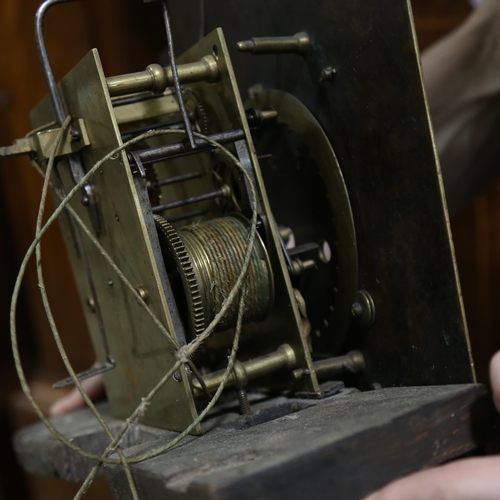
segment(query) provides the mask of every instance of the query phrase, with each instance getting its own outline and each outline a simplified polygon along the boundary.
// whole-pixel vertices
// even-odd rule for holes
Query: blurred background
[[[0,283],[0,447],[2,454],[0,472],[0,499],[39,500],[72,498],[78,488],[58,481],[26,475],[17,466],[11,445],[11,435],[18,429],[36,421],[36,417],[20,391],[12,360],[9,335],[9,305],[15,278],[22,259],[33,238],[42,182],[25,158],[3,161],[0,165],[0,260],[2,268]],[[140,70],[155,60],[166,44],[162,20],[155,5],[144,5],[141,0],[86,0],[55,9],[47,15],[46,39],[56,75],[62,78],[93,46],[99,49],[106,74],[110,76]],[[488,360],[500,346],[500,309],[496,302],[500,296],[500,182],[496,182],[470,206],[451,221],[469,328],[479,381],[487,383]],[[35,46],[33,23],[35,12],[41,0],[3,0],[0,5],[0,145],[7,145],[30,130],[29,112],[47,92]],[[22,290],[18,322],[23,359],[37,400],[45,410],[62,394],[52,389],[52,384],[66,375],[47,323],[39,295],[33,263]],[[92,365],[94,357],[59,229],[53,228],[43,242],[44,266],[47,285],[56,319],[64,335],[69,356],[77,372]],[[459,25],[472,10],[467,0],[412,0],[419,43],[422,50]],[[98,480],[88,495],[95,500],[112,499],[104,480]]]

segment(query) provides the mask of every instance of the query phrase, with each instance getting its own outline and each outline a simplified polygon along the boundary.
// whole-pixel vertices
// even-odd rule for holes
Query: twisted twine
[[[139,499],[129,466],[155,457],[169,450],[181,441],[202,421],[215,405],[223,392],[232,371],[239,344],[245,306],[246,288],[242,286],[249,267],[252,251],[256,236],[257,222],[257,207],[255,186],[249,174],[233,154],[221,145],[202,134],[195,133],[195,136],[206,141],[229,159],[245,176],[251,193],[251,203],[253,214],[248,245],[243,266],[237,281],[216,317],[203,333],[186,346],[180,346],[140,296],[133,286],[71,206],[68,204],[74,196],[93,175],[109,161],[118,159],[120,154],[128,147],[150,137],[172,134],[185,135],[184,131],[171,129],[150,131],[135,138],[116,148],[95,164],[74,188],[65,196],[54,187],[50,180],[58,150],[71,120],[69,117],[58,134],[45,173],[37,164],[33,164],[41,175],[45,177],[37,220],[36,235],[23,260],[15,285],[11,305],[10,320],[12,348],[16,368],[22,389],[39,418],[53,435],[67,447],[87,458],[98,462],[89,475],[76,496],[75,500],[83,497],[103,463],[119,464],[124,467],[134,500]],[[69,361],[52,314],[45,288],[41,260],[41,241],[49,228],[53,225],[64,209],[95,246],[143,308],[152,318],[160,331],[164,335],[173,343],[177,350],[177,362],[146,397],[128,419],[116,435],[113,434],[95,406],[87,395]],[[42,299],[52,333],[68,373],[87,404],[111,440],[109,445],[101,456],[88,452],[77,446],[60,433],[47,418],[35,400],[30,389],[22,366],[17,339],[16,314],[21,285],[30,259],[36,252],[37,271]],[[130,427],[140,421],[152,400],[165,384],[184,363],[191,363],[190,358],[214,330],[230,308],[239,293],[240,295],[239,312],[233,347],[223,379],[213,398],[202,413],[178,436],[167,444],[155,447],[146,453],[133,457],[125,458],[119,446]],[[61,202],[47,222],[42,226],[45,205],[49,187],[53,188]],[[118,454],[118,459],[108,458],[115,450]]]

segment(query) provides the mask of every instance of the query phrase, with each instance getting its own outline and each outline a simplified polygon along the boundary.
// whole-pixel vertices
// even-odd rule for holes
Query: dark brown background
[[[52,480],[25,476],[16,466],[9,443],[11,431],[36,419],[19,391],[11,359],[8,320],[10,297],[16,273],[22,258],[33,237],[41,183],[25,159],[3,161],[0,167],[0,255],[3,270],[0,285],[0,323],[3,333],[0,339],[0,382],[2,386],[0,397],[0,444],[3,455],[0,471],[0,498],[37,499],[71,498],[77,488]],[[110,75],[139,70],[152,62],[165,44],[161,21],[156,5],[144,6],[140,0],[88,0],[58,7],[47,15],[47,40],[56,75],[61,78],[92,47],[99,48],[106,73]],[[486,383],[488,359],[500,346],[497,330],[500,320],[500,309],[495,302],[500,295],[500,183],[494,183],[488,192],[479,198],[452,222],[458,262],[479,380]],[[0,145],[7,145],[30,130],[28,114],[35,104],[47,93],[37,57],[33,32],[33,22],[35,11],[41,0],[2,0],[0,7]],[[64,376],[64,370],[50,333],[42,308],[33,266],[23,288],[18,318],[22,347],[35,394],[45,409],[60,395],[51,389],[52,382]],[[67,350],[76,370],[86,369],[93,362],[93,354],[83,320],[60,234],[55,228],[44,241],[43,249],[47,285],[58,324],[66,339]],[[423,49],[458,25],[471,12],[466,0],[412,0],[420,45]],[[98,500],[112,497],[103,481],[98,481],[89,497]]]

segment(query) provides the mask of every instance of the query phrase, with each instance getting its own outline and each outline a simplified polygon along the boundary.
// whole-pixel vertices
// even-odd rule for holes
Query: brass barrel
[[[163,67],[157,64],[153,64],[147,67],[145,71],[112,77],[107,78],[107,86],[111,97],[116,97],[145,92],[151,92],[155,94],[161,94],[169,87],[174,85],[173,73],[171,67]],[[212,55],[203,57],[200,61],[177,66],[180,83],[184,85],[191,83],[203,81],[210,82],[216,82],[219,78],[219,70],[217,62]]]
[[[251,381],[256,379],[276,372],[283,369],[293,370],[297,363],[295,352],[288,344],[284,344],[274,352],[251,360],[246,362],[236,362],[233,370],[227,382],[226,387],[245,387]],[[208,388],[209,392],[215,392],[221,383],[226,370],[220,370],[204,376],[203,380]],[[195,396],[202,396],[204,392],[199,381],[193,377],[193,387]]]
[[[301,32],[293,36],[271,37],[258,37],[243,41],[237,43],[237,47],[240,52],[248,52],[255,55],[266,54],[296,53],[302,55],[306,55],[310,49],[311,45],[310,39],[307,33]]]

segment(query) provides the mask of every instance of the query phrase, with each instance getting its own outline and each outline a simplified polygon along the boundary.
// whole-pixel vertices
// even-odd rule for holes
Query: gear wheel
[[[157,229],[164,258],[166,262],[174,260],[173,262],[179,273],[184,288],[187,305],[187,310],[189,325],[192,332],[196,335],[200,335],[205,330],[206,326],[205,313],[199,283],[193,267],[191,258],[182,240],[169,222],[159,215],[153,215]]]
[[[203,101],[198,93],[191,88],[187,88],[183,91],[185,96],[192,99],[196,105],[196,119],[202,134],[208,135],[209,131],[209,120],[207,112]]]

